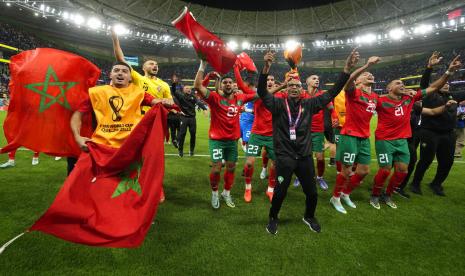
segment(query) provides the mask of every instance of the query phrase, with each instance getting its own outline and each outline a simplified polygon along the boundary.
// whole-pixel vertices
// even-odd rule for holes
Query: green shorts
[[[313,132],[311,133],[312,139],[312,150],[313,152],[317,152],[319,153],[324,151],[324,145],[325,137],[323,132]]]
[[[355,162],[359,164],[368,165],[371,163],[371,149],[370,142],[369,138],[362,138],[346,135],[341,134],[337,145],[336,156],[336,160],[341,162],[345,165],[353,165]]]
[[[340,139],[340,134],[341,128],[337,127],[338,128],[333,128],[334,140],[336,145],[337,145]]]
[[[271,160],[275,160],[275,156],[273,142],[273,137],[269,136],[265,136],[252,133],[251,134],[247,145],[246,154],[247,158],[249,156],[256,157],[261,155],[262,148],[265,147],[268,156]]]
[[[392,166],[393,162],[398,162],[408,164],[410,160],[410,156],[407,139],[398,139],[394,140],[375,140],[375,146],[377,157],[378,163],[380,167]]]
[[[237,140],[215,140],[209,139],[209,150],[212,162],[220,162],[224,159],[226,161],[236,162],[238,157]]]

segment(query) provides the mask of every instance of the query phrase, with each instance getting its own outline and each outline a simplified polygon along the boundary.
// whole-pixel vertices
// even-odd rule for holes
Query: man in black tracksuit
[[[193,93],[191,88],[187,86],[182,87],[183,92],[181,92],[176,89],[177,85],[177,78],[174,78],[173,83],[171,87],[171,93],[175,98],[182,112],[180,115],[180,128],[177,139],[179,156],[183,158],[183,149],[185,138],[187,132],[187,128],[189,128],[190,138],[190,156],[193,156],[194,154],[196,135],[196,112],[195,108],[197,104],[202,110],[207,110],[206,106],[201,101],[197,99]]]
[[[308,100],[301,97],[302,90],[300,80],[294,79],[288,82],[287,96],[283,98],[275,97],[267,91],[267,78],[270,67],[274,59],[274,53],[268,52],[265,56],[265,66],[260,77],[257,92],[268,110],[272,113],[273,135],[273,140],[276,157],[276,186],[269,214],[269,223],[265,229],[271,234],[277,234],[278,215],[283,201],[286,196],[293,172],[299,178],[303,191],[306,196],[306,208],[303,220],[313,231],[320,232],[321,228],[315,217],[315,211],[317,203],[317,192],[311,146],[312,142],[310,129],[312,116],[329,103],[342,89],[348,80],[350,70],[358,60],[358,53],[353,51],[347,60],[345,67],[334,87],[322,95]]]
[[[420,184],[426,171],[436,155],[438,164],[436,174],[433,180],[430,184],[433,193],[440,196],[444,196],[442,184],[447,177],[454,162],[454,158],[455,142],[456,138],[454,130],[456,126],[457,116],[457,104],[448,107],[446,111],[437,116],[422,116],[421,127],[419,134],[420,140],[420,159],[416,167],[414,177],[411,186],[411,192],[418,194],[422,194]],[[439,106],[444,105],[450,100],[454,100],[458,102],[465,100],[465,91],[449,93],[449,84],[445,84],[438,93],[431,93],[423,99],[422,104],[423,108],[435,108]],[[461,66],[458,57],[452,62],[456,65],[455,71],[450,69],[445,73],[451,75]]]

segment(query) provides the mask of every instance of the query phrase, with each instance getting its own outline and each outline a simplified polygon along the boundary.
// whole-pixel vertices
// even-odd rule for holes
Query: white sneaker
[[[55,157],[55,159],[53,160],[57,161],[61,160],[62,157]]]
[[[223,192],[222,194],[221,192],[221,195],[225,201],[226,205],[231,208],[235,208],[235,205],[232,199],[231,195],[228,195]]]
[[[345,214],[347,214],[347,212],[340,202],[340,198],[337,198],[333,196],[330,200],[330,204],[339,212]]]
[[[212,193],[211,203],[213,208],[215,209],[219,209],[220,205],[220,203],[218,193]]]
[[[5,168],[14,167],[15,165],[15,160],[11,160],[11,159],[6,162],[0,165],[0,168],[3,168],[1,169]]]
[[[32,160],[32,165],[34,166],[39,164],[39,158],[35,157],[33,157]]]
[[[356,206],[351,200],[349,195],[343,193],[342,192],[341,197],[345,204],[352,208],[356,208]]]
[[[267,176],[267,170],[266,168],[262,168],[262,170],[260,174],[260,179],[262,179],[262,180],[266,178]]]

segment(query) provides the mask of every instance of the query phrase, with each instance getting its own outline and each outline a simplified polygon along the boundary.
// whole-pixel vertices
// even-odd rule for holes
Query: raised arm
[[[255,94],[256,92],[256,91],[248,87],[244,82],[241,76],[240,72],[239,67],[235,65],[233,68],[234,73],[237,85],[239,89],[243,91],[243,93],[248,94]]]
[[[434,51],[430,58],[429,58],[427,66],[424,71],[422,75],[422,77],[420,81],[420,89],[424,89],[428,87],[430,82],[433,66],[438,64],[442,59],[442,57],[440,57],[440,53],[436,51]]]
[[[449,78],[451,76],[461,67],[460,54],[453,59],[448,68],[448,69],[441,77],[426,88],[426,94],[431,93],[439,90],[445,85]]]
[[[366,64],[361,67],[357,69],[351,74],[349,79],[343,89],[343,90],[348,91],[353,87],[354,83],[354,82],[358,77],[362,73],[366,70],[371,66],[378,63],[380,60],[380,58],[376,56],[373,56],[369,58]],[[359,58],[359,55],[355,57]],[[346,61],[346,64],[348,64],[348,61]],[[355,48],[354,51],[356,50]]]
[[[454,100],[449,100],[446,104],[435,108],[422,108],[422,112],[421,112],[423,115],[434,116],[438,115],[444,112],[448,107],[458,103]]]
[[[204,77],[204,73],[207,65],[206,61],[201,60],[199,68],[194,81],[194,88],[200,93],[202,97],[206,97],[208,93],[208,89],[204,86],[203,87],[202,82]]]
[[[114,29],[112,27],[111,32],[111,33],[113,44],[114,55],[117,61],[122,62],[126,62],[124,58],[124,55],[122,50],[120,44],[118,37]]]
[[[265,54],[264,61],[265,59],[265,64],[261,73],[259,77],[259,81],[257,89],[257,92],[259,96],[268,110],[273,113],[274,111],[274,99],[273,95],[268,92],[267,87],[267,79],[268,75],[271,65],[274,60],[274,55],[276,55],[272,52],[270,51]]]

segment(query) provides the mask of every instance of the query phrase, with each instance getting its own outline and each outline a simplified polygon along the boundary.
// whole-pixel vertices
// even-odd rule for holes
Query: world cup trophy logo
[[[113,96],[109,98],[109,104],[113,112],[112,116],[112,120],[116,122],[119,121],[121,121],[122,118],[120,114],[119,113],[123,106],[124,105],[124,101],[122,97],[120,96]]]

